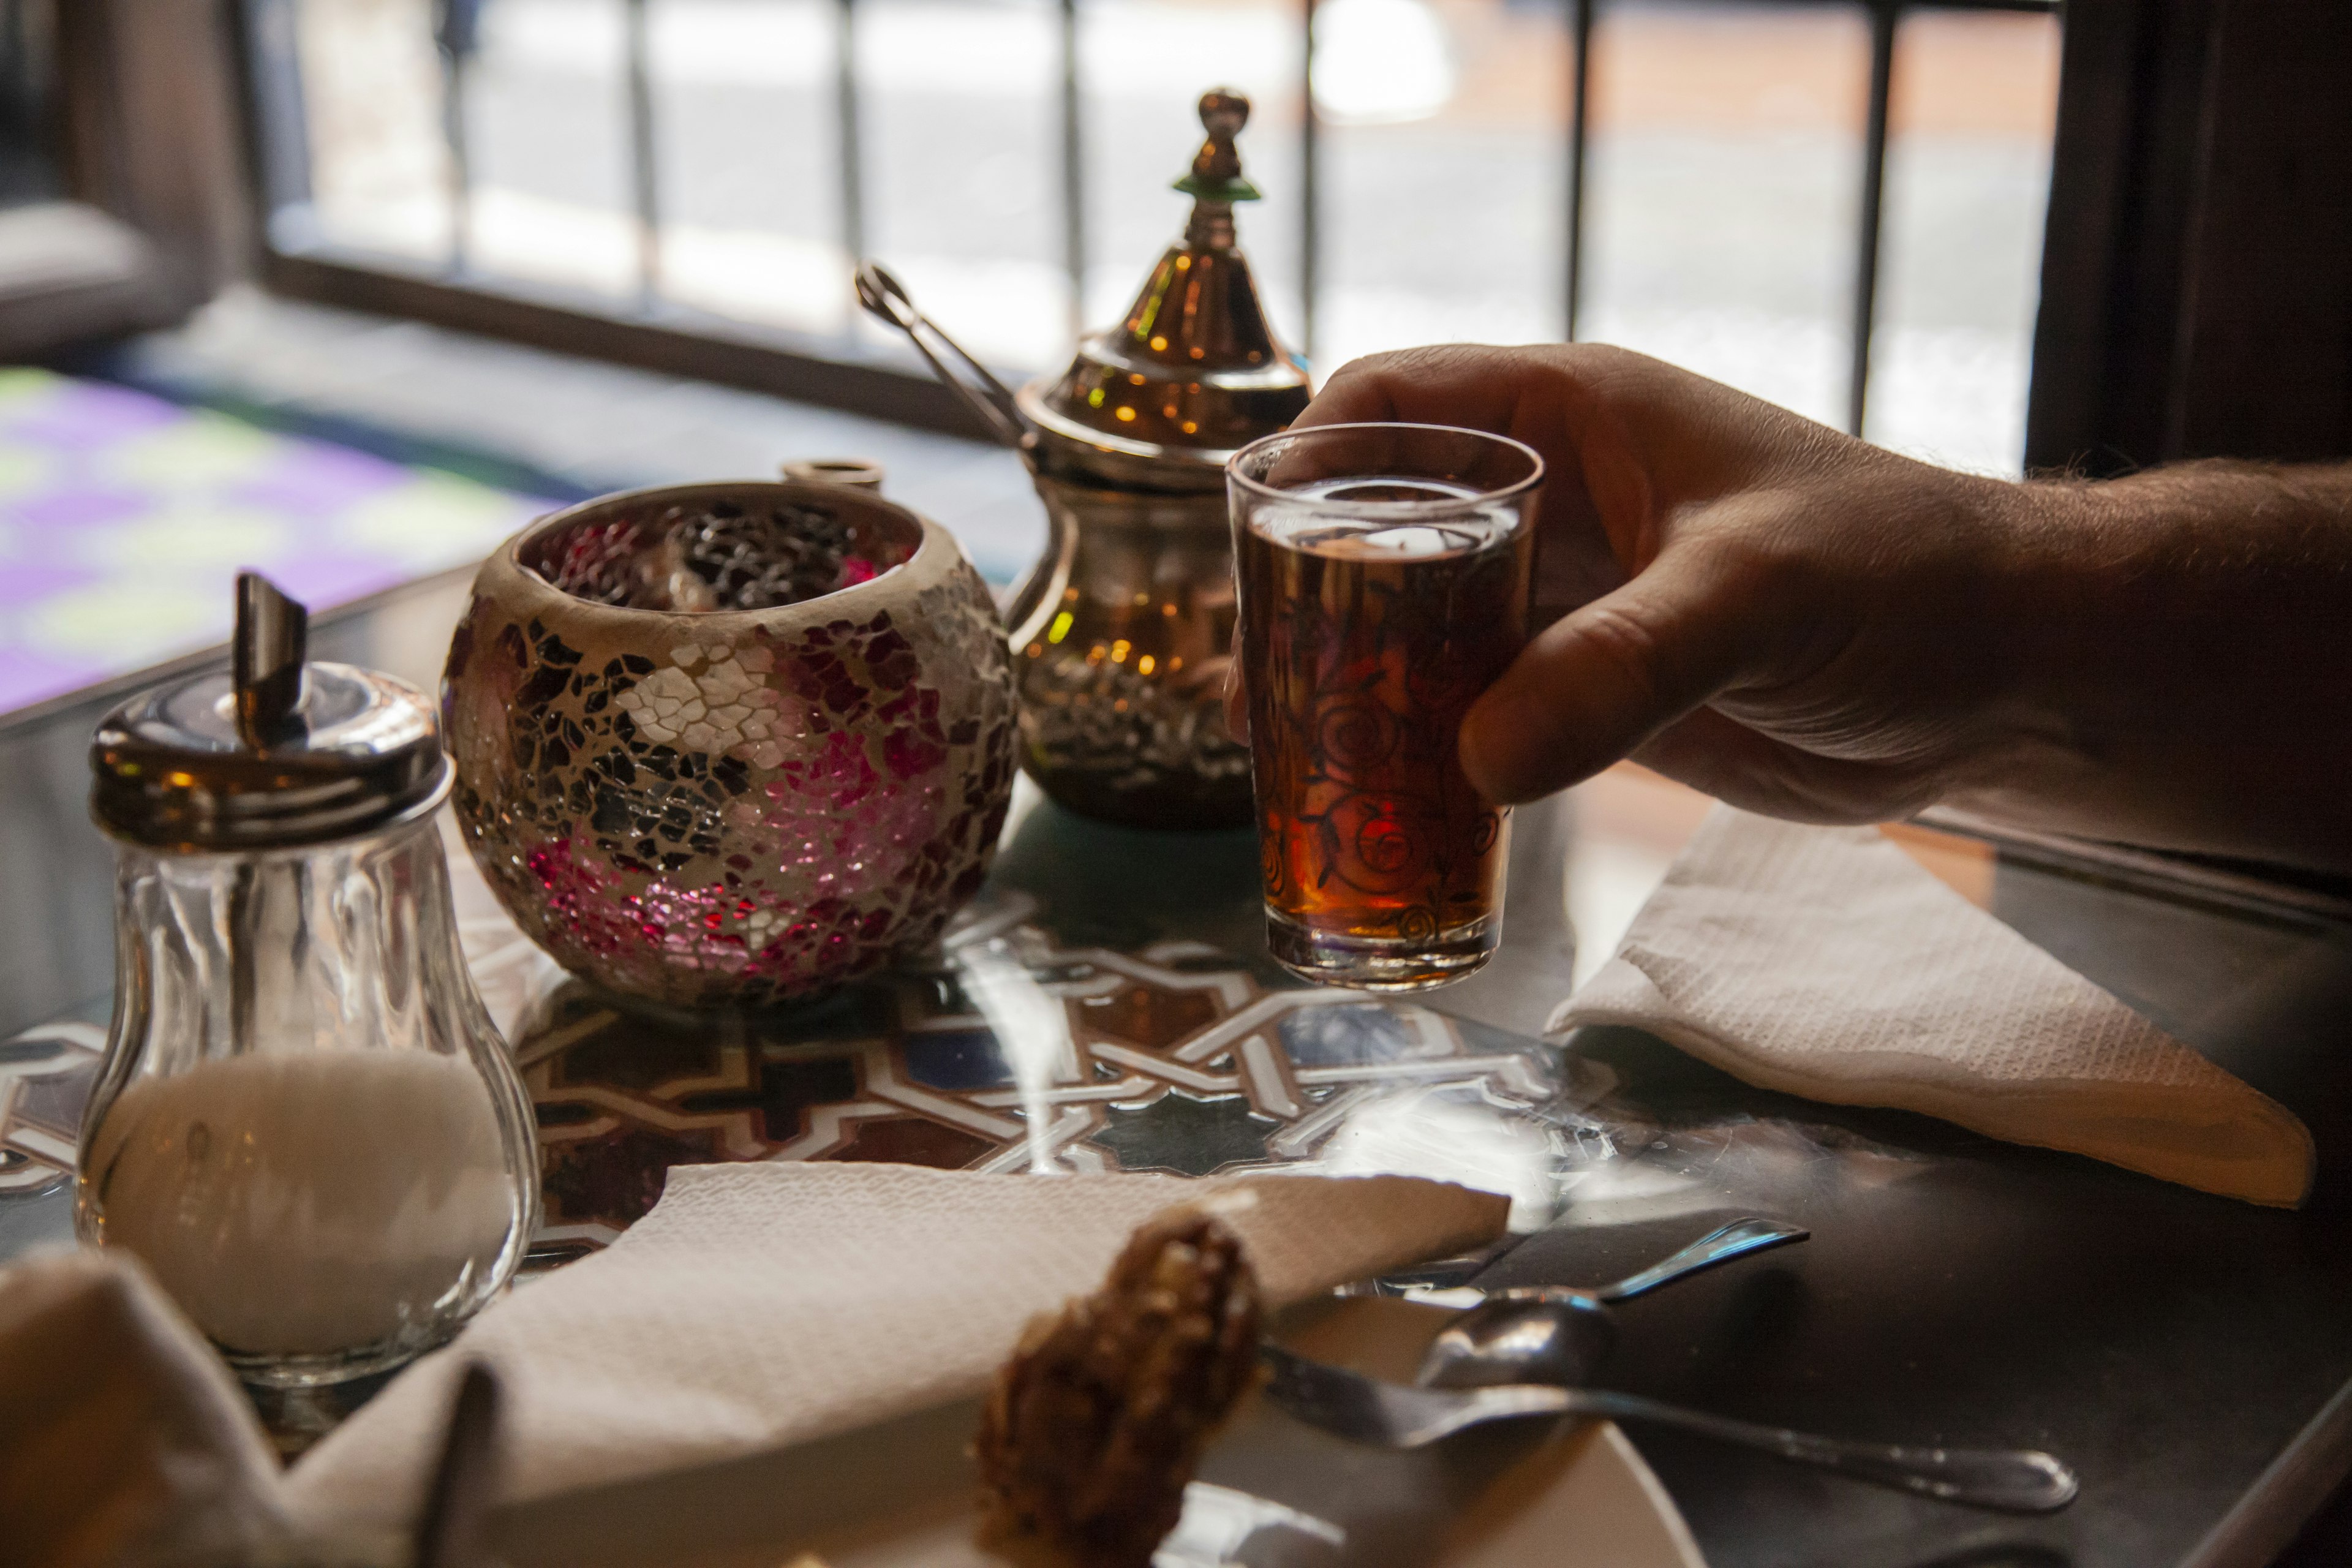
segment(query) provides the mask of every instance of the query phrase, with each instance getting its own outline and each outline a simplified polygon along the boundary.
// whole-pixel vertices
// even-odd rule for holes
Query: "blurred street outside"
[[[1578,336],[1651,351],[1832,424],[1843,418],[1869,46],[1860,7],[1626,3],[1602,5],[1595,33],[1585,283]],[[1316,92],[1325,116],[1318,371],[1373,350],[1438,341],[1556,341],[1562,331],[1567,68],[1563,7],[1476,0],[1323,0]],[[1869,437],[1889,446],[1990,472],[2017,472],[2056,84],[2057,26],[2050,16],[1923,12],[1906,19],[1898,43]],[[1019,371],[1049,368],[1067,352],[1069,306],[1060,249],[1057,10],[1042,0],[857,0],[856,30],[867,250],[897,269],[931,313],[986,357]],[[650,41],[663,219],[661,295],[677,304],[826,335],[870,330],[850,318],[835,112],[838,7],[827,0],[649,0]],[[1080,11],[1090,326],[1113,321],[1185,213],[1169,185],[1200,140],[1193,100],[1213,82],[1241,87],[1257,105],[1242,150],[1265,201],[1243,212],[1243,235],[1283,332],[1298,336],[1299,30],[1294,7],[1252,0],[1084,0]],[[623,0],[488,0],[467,102],[475,187],[471,262],[477,271],[634,301],[638,245],[630,188]],[[311,130],[314,202],[291,235],[439,265],[449,245],[450,207],[428,0],[299,0],[299,44]]]

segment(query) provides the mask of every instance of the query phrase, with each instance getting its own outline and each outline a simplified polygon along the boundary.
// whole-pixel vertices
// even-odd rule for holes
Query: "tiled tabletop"
[[[2047,1520],[1979,1515],[1663,1434],[1633,1432],[1717,1568],[1833,1563],[2258,1568],[2342,1479],[2352,1451],[2352,1068],[2340,1044],[2352,939],[2327,920],[2118,887],[2096,875],[1997,858],[1982,844],[1934,840],[1938,872],[2026,935],[2305,1117],[2320,1147],[2321,1184],[2304,1212],[2257,1210],[2064,1155],[2003,1145],[1920,1117],[1816,1104],[1753,1090],[1633,1030],[1584,1030],[1564,1054],[1532,1042],[1544,1016],[1655,879],[1698,803],[1622,773],[1520,819],[1503,953],[1483,974],[1415,1005],[1305,1002],[1265,969],[1248,835],[1146,834],[1092,824],[1034,800],[1016,818],[966,937],[1003,948],[1066,1013],[1087,1070],[1061,1088],[1042,1152],[1051,1159],[1191,1170],[1292,1156],[1464,1176],[1512,1190],[1538,1230],[1491,1270],[1493,1283],[1591,1283],[1646,1262],[1736,1212],[1804,1224],[1811,1241],[1623,1305],[1612,1380],[1628,1389],[1771,1423],[1881,1439],[2044,1446],[2079,1468],[2083,1499]],[[557,1196],[551,1255],[596,1245],[642,1208],[652,1168],[677,1153],[1024,1162],[990,1030],[961,999],[951,958],[761,1026],[682,1028],[618,1010],[552,973],[474,889],[461,908],[483,986],[518,1047],[542,1112],[542,1169]],[[62,711],[0,732],[0,854],[23,855],[39,897],[16,900],[4,990],[20,1010],[0,1066],[46,1155],[63,1148],[67,1096],[104,1019],[108,857],[79,812],[89,713]],[[429,678],[463,597],[463,575],[408,590],[319,628],[318,653]],[[66,1194],[0,1199],[0,1252],[66,1231]]]

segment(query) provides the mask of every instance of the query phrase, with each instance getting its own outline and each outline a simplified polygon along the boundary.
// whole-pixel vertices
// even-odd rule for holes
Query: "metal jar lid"
[[[1220,88],[1202,96],[1199,111],[1208,136],[1189,174],[1173,187],[1196,198],[1184,237],[1163,255],[1119,326],[1088,335],[1059,380],[1032,382],[1017,395],[1022,412],[1041,430],[1048,469],[1077,472],[1115,486],[1181,490],[1222,489],[1223,464],[1235,449],[1288,426],[1311,396],[1307,368],[1274,336],[1248,263],[1236,245],[1233,205],[1260,195],[1243,175],[1234,141],[1251,108],[1242,94]]]
[[[152,848],[186,852],[236,852],[305,846],[352,837],[430,811],[446,795],[452,780],[433,708],[415,688],[378,673],[336,663],[305,664],[306,616],[303,607],[256,574],[240,576],[235,669],[152,689],[116,708],[100,725],[91,745],[93,817],[110,836]]]

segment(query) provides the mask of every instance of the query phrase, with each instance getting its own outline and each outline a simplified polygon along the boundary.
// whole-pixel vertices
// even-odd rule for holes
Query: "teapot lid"
[[[117,838],[163,850],[231,852],[295,847],[352,837],[430,810],[446,796],[452,778],[430,702],[414,689],[385,675],[337,663],[305,663],[307,611],[257,573],[240,574],[233,673],[205,675],[147,690],[110,711],[92,738],[92,816]]]
[[[1260,196],[1243,174],[1234,139],[1249,115],[1248,99],[1229,89],[1203,93],[1198,109],[1207,135],[1189,174],[1173,185],[1195,198],[1186,232],[1160,258],[1120,325],[1088,335],[1058,381],[1033,381],[1017,395],[1022,410],[1041,429],[1054,468],[1073,468],[1113,484],[1181,490],[1220,487],[1225,459],[1248,442],[1286,427],[1307,405],[1311,392],[1306,365],[1274,336],[1247,260],[1236,245],[1233,205]]]

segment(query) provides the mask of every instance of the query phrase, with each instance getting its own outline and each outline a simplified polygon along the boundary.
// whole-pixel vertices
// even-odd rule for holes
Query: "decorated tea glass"
[[[1465,713],[1515,658],[1527,639],[1534,511],[1545,468],[1532,448],[1484,432],[1409,424],[1331,425],[1269,437],[1241,450],[1228,468],[1243,625],[1241,634],[1271,955],[1307,980],[1370,989],[1412,990],[1461,979],[1486,964],[1500,941],[1509,814],[1482,798],[1462,770],[1456,740]]]

